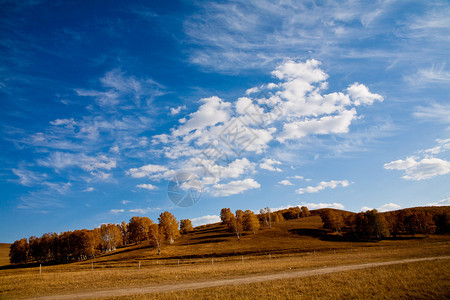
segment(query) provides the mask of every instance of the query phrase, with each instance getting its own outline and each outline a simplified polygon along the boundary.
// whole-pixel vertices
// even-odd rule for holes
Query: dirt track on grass
[[[224,279],[218,279],[206,281],[190,282],[166,285],[160,285],[137,287],[103,290],[61,295],[52,295],[32,299],[83,299],[107,297],[112,297],[163,292],[208,288],[237,285],[267,281],[289,279],[328,274],[332,273],[370,268],[377,267],[425,261],[449,259],[450,256],[439,256],[432,257],[409,259],[390,261],[339,266],[316,269],[291,271],[260,275],[254,275]]]

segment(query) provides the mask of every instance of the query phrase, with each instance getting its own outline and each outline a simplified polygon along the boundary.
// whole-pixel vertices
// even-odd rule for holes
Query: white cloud
[[[25,186],[29,186],[33,185],[37,183],[41,183],[47,176],[46,174],[42,174],[28,170],[22,167],[18,169],[13,168],[12,171],[15,175],[19,177],[18,182],[23,185]]]
[[[259,166],[261,169],[265,169],[265,170],[281,172],[282,170],[274,165],[281,165],[281,162],[273,159],[268,158],[264,158],[261,162]]]
[[[177,114],[181,112],[179,111],[186,109],[186,107],[184,104],[183,106],[179,106],[176,108],[170,108],[170,113],[171,115],[175,115]]]
[[[50,122],[50,124],[56,126],[60,126],[62,125],[70,127],[76,124],[73,118],[69,118],[71,119],[57,119],[53,121]]]
[[[422,152],[434,154],[438,154],[445,151],[450,150],[450,139],[438,139],[435,141],[439,144],[438,145],[432,148],[427,149],[422,151]]]
[[[293,61],[288,61],[281,65],[277,67],[275,71],[271,74],[282,80],[287,80],[300,79],[305,82],[310,83],[323,81],[327,79],[328,75],[317,67],[322,63],[314,59],[306,61],[306,63],[297,63]]]
[[[427,86],[431,83],[435,83],[448,84],[450,83],[450,72],[444,69],[445,65],[443,64],[440,68],[436,68],[434,65],[428,69],[419,69],[416,74],[410,75],[405,77],[405,80],[414,87],[418,87]]]
[[[443,199],[436,202],[426,204],[426,206],[450,206],[450,198],[445,198],[447,199]]]
[[[389,163],[384,164],[384,168],[390,170],[399,170],[404,171],[405,175],[401,177],[408,180],[421,180],[431,178],[438,175],[444,175],[450,173],[450,162],[442,159],[431,157],[421,159],[421,160],[417,157],[408,157],[404,160],[399,160],[393,161]]]
[[[153,190],[157,190],[158,188],[158,187],[151,184],[140,184],[135,186],[142,189]]]
[[[131,201],[127,200],[123,200],[120,202],[124,205],[129,204],[127,203],[131,203]]]
[[[137,208],[128,210],[128,212],[133,213],[146,214],[152,212],[160,211],[162,209],[158,208],[152,208],[148,207],[146,208]]]
[[[401,207],[400,205],[393,203],[388,203],[383,205],[377,209],[379,212],[383,212],[395,210],[400,209]]]
[[[344,205],[340,203],[308,203],[302,202],[301,206],[305,206],[309,208],[307,209],[316,209],[327,208],[344,209]]]
[[[169,177],[174,175],[175,172],[170,170],[165,166],[159,165],[150,164],[137,168],[130,168],[126,173],[132,177],[135,178],[143,178],[145,177],[157,179],[164,178],[169,178]]]
[[[393,203],[387,203],[377,208],[378,211],[380,212],[384,212],[396,210],[400,209],[401,207],[400,205]],[[369,210],[373,210],[375,208],[364,206],[362,207],[361,207],[360,211],[364,212]]]
[[[176,136],[183,136],[189,133],[194,130],[198,130],[200,131],[206,127],[215,125],[219,123],[224,123],[230,119],[230,112],[231,104],[228,102],[226,102],[215,96],[207,98],[201,99],[202,104],[196,112],[189,114],[187,121],[172,132]]]
[[[342,187],[346,187],[350,185],[349,181],[348,180],[338,181],[333,180],[328,182],[323,181],[318,184],[320,185],[314,186],[309,186],[305,188],[301,188],[296,190],[297,195],[298,194],[311,193],[316,193],[327,188],[335,189],[336,188],[340,186]]]
[[[124,209],[112,209],[108,212],[112,214],[117,214],[125,212],[124,211]]]
[[[223,197],[242,193],[243,192],[252,189],[260,188],[260,184],[253,179],[249,178],[246,178],[248,179],[233,181],[225,184],[215,184],[213,187],[212,192],[211,190],[212,195],[218,197],[223,196]]]
[[[94,191],[94,188],[93,187],[89,187],[84,190],[82,191],[85,192],[90,192]]]
[[[362,207],[361,207],[360,211],[363,212],[370,210],[374,210],[373,209],[372,207],[364,206]]]
[[[191,219],[192,225],[194,226],[198,226],[208,224],[221,222],[220,216],[216,215],[208,215],[204,216]]]
[[[380,95],[371,93],[367,87],[365,85],[357,83],[354,83],[347,89],[349,93],[350,98],[352,99],[356,106],[363,105],[361,104],[369,105],[373,104],[376,100],[382,102],[384,98]]]
[[[282,180],[279,182],[278,183],[285,186],[289,186],[294,185],[288,180]]]
[[[333,133],[346,133],[349,131],[349,127],[351,123],[356,117],[356,110],[352,109],[351,110],[347,110],[338,115],[334,116],[325,116],[320,118],[294,122],[290,123],[284,124],[282,132],[277,139],[279,141],[283,144],[286,140],[299,139],[311,134],[315,135],[317,134],[321,135]]]
[[[106,170],[110,170],[117,167],[115,160],[104,155],[100,155],[95,157],[88,156],[84,154],[74,153],[62,152],[56,151],[58,152],[52,152],[47,159],[43,159],[37,160],[38,164],[42,166],[49,167],[56,169],[61,169],[73,167],[78,167],[86,171],[95,171],[101,169]]]

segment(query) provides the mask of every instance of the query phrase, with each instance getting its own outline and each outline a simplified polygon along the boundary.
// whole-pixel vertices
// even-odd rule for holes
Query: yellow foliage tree
[[[182,234],[185,234],[192,231],[193,229],[192,223],[190,219],[182,219],[184,220],[180,220],[180,230]]]
[[[179,227],[179,223],[176,219],[170,212],[166,211],[162,213],[161,212],[159,219],[159,225],[161,229],[161,231],[166,241],[168,241],[170,245],[174,242],[175,238],[179,237],[180,236]]]
[[[243,215],[242,217],[242,221],[244,230],[251,231],[254,235],[256,232],[260,228],[260,224],[258,219],[254,213],[250,210],[246,210]]]

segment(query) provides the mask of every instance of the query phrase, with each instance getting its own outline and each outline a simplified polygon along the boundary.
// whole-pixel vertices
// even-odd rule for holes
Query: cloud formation
[[[311,193],[316,193],[327,188],[334,189],[340,186],[342,187],[346,187],[350,185],[350,183],[348,180],[344,180],[340,181],[333,180],[328,182],[324,181],[320,182],[317,186],[309,186],[305,188],[301,188],[296,190],[297,195],[298,194]]]

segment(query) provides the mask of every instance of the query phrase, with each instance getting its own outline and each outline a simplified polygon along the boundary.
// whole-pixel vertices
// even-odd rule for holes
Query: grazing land
[[[389,262],[405,259],[448,256],[450,252],[450,237],[446,235],[419,236],[373,242],[351,242],[341,241],[322,228],[322,223],[319,215],[272,224],[272,229],[262,228],[256,235],[248,234],[242,236],[240,241],[221,224],[214,224],[200,227],[176,240],[174,244],[162,246],[162,255],[157,255],[157,250],[146,243],[124,247],[91,260],[57,265],[43,265],[41,275],[38,265],[14,266],[0,266],[0,298],[10,299],[62,295],[75,295],[83,292],[110,291],[114,295],[114,289],[129,289],[132,294],[135,288],[169,285],[189,284],[196,282],[234,279],[238,278],[280,274],[370,263]],[[438,261],[424,261],[374,267],[361,270],[350,270],[336,273],[300,278],[293,278],[210,288],[149,294],[153,297],[165,299],[207,298],[228,299],[232,297],[251,299],[265,296],[276,299],[322,297],[360,298],[381,296],[426,298],[426,294],[438,299],[450,295],[450,259],[442,259]],[[148,297],[138,293],[125,297]]]

